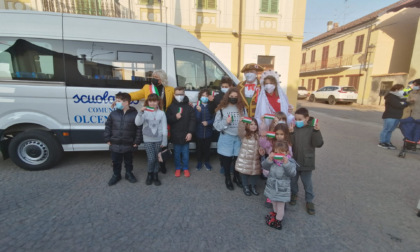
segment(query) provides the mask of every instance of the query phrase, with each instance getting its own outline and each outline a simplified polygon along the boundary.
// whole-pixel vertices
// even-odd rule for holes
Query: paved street
[[[325,145],[317,151],[317,168],[313,174],[316,210],[316,215],[310,217],[305,210],[304,193],[300,190],[297,206],[287,206],[283,230],[275,230],[266,226],[263,218],[269,211],[264,205],[264,195],[247,197],[237,187],[232,193],[225,188],[223,176],[219,173],[218,158],[214,154],[212,159],[213,171],[191,169],[191,178],[174,178],[172,164],[168,164],[169,173],[161,176],[162,186],[146,186],[144,182],[146,173],[146,152],[138,152],[135,157],[135,174],[140,181],[133,185],[124,180],[112,187],[107,186],[111,173],[109,153],[104,152],[66,153],[63,160],[56,168],[45,171],[29,172],[16,167],[10,160],[0,161],[0,251],[330,251],[420,251],[420,219],[416,215],[416,208],[420,195],[420,152],[407,154],[406,158],[397,158],[398,150],[387,150],[377,147],[379,133],[382,128],[381,112],[374,108],[367,109],[357,105],[330,105],[300,101],[300,105],[309,108],[310,114],[319,119]],[[402,143],[402,136],[398,129],[393,134],[392,142],[399,148]],[[264,184],[261,180],[258,189],[262,194]],[[195,164],[195,154],[191,155],[191,164]]]

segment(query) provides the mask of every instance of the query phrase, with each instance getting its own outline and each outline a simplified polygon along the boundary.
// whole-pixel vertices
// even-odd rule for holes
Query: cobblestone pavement
[[[410,153],[403,159],[397,157],[398,150],[385,150],[376,146],[381,124],[332,117],[330,113],[317,112],[312,114],[320,119],[325,145],[317,151],[317,169],[313,174],[316,210],[316,215],[311,216],[306,213],[302,189],[296,206],[287,206],[283,230],[275,230],[264,225],[264,217],[270,210],[264,207],[264,195],[247,197],[237,188],[232,192],[225,189],[223,176],[219,172],[218,158],[214,154],[211,163],[215,169],[211,171],[192,169],[196,156],[191,155],[191,178],[174,178],[173,164],[168,164],[169,173],[161,176],[162,186],[145,186],[146,166],[145,152],[138,152],[135,156],[135,174],[140,181],[132,185],[124,179],[111,188],[106,184],[111,176],[110,155],[105,152],[88,152],[66,153],[61,163],[55,168],[46,171],[28,172],[16,167],[10,160],[0,161],[0,251],[258,251],[420,251],[420,218],[416,217],[416,206],[420,196],[420,152]],[[401,142],[401,133],[395,131],[392,141],[396,145]],[[259,180],[258,190],[262,193],[264,182]]]

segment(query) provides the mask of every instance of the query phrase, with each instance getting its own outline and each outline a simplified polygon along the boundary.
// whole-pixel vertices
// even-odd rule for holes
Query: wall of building
[[[339,85],[344,86],[349,85],[350,76],[360,75],[359,83],[357,88],[358,92],[358,103],[363,104],[379,104],[381,101],[380,91],[381,87],[399,83],[403,84],[414,78],[415,75],[420,76],[417,72],[417,67],[420,60],[415,59],[416,51],[420,50],[419,42],[420,38],[418,30],[419,24],[420,9],[416,8],[411,8],[393,12],[387,13],[369,23],[363,24],[348,30],[340,34],[336,34],[312,44],[306,45],[303,48],[302,53],[306,52],[306,63],[310,62],[311,54],[312,50],[316,49],[316,63],[321,65],[322,53],[322,49],[325,45],[330,47],[329,62],[334,60],[337,48],[338,42],[344,41],[343,58],[351,58],[351,67],[347,68],[343,68],[319,69],[311,73],[307,71],[311,63],[307,64],[301,66],[300,83],[310,89],[318,90],[319,86],[319,79],[325,78],[325,86],[332,85],[332,77],[340,77]],[[356,37],[364,34],[363,48],[361,52],[355,54]],[[308,86],[310,79],[315,81],[315,87]],[[367,48],[370,44],[374,48]],[[410,77],[406,78],[408,72]]]
[[[418,17],[417,19],[418,27],[415,34],[416,34],[410,63],[410,67],[408,75],[408,81],[420,78],[420,28],[419,30],[420,24],[420,20]]]
[[[278,0],[278,9],[271,13],[264,13],[261,9],[261,1],[249,0],[216,0],[216,8],[197,8],[197,0],[164,0],[160,1],[134,0],[86,0],[82,1],[76,0],[0,0],[0,9],[28,9],[42,11],[49,11],[82,14],[98,15],[167,23],[179,26],[185,29],[202,41],[239,79],[244,79],[240,71],[244,64],[253,62],[258,64],[258,56],[274,56],[274,68],[281,76],[281,86],[288,95],[291,103],[295,104],[297,93],[297,86],[299,82],[300,50],[302,44],[306,5],[306,0]]]

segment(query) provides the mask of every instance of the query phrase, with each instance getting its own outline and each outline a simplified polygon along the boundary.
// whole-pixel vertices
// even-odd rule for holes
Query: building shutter
[[[261,5],[260,12],[263,13],[268,13],[269,11],[269,0],[261,0],[261,2],[260,7]]]

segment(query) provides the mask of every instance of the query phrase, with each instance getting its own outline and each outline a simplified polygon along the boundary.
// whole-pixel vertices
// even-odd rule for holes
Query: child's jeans
[[[132,172],[133,168],[132,159],[133,161],[133,157],[132,153],[134,152],[128,151],[130,152],[123,153],[111,152],[111,156],[113,167],[113,172],[115,176],[121,176],[121,173],[122,163],[124,159],[124,165],[126,170],[126,174],[128,172]]]
[[[174,144],[174,156],[175,166],[176,170],[188,170],[189,156],[189,143],[185,143],[187,144]]]
[[[303,184],[305,192],[305,198],[306,202],[312,202],[312,201],[314,197],[312,182],[311,178],[312,174],[312,171],[297,171],[296,176],[291,178],[291,191],[292,195],[297,195],[298,191],[298,181],[300,176]]]

